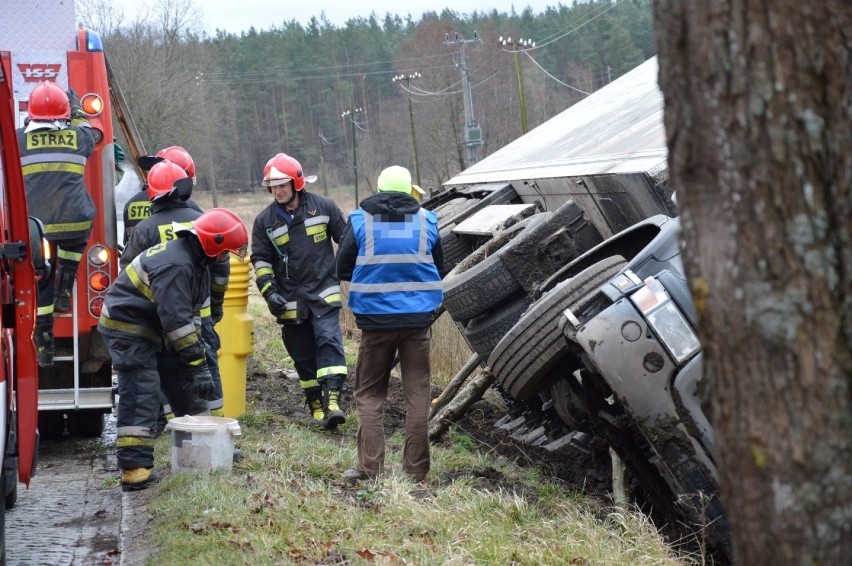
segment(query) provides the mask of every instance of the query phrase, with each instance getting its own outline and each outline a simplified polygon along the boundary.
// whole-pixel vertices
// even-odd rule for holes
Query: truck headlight
[[[653,277],[648,277],[645,281],[645,285],[629,298],[645,317],[650,327],[679,366],[698,351],[701,347],[697,336],[676,305],[672,300],[661,283]]]

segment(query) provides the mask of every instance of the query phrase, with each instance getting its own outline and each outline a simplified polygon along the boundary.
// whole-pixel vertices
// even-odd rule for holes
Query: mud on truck
[[[15,128],[9,61],[4,57],[0,61],[0,336],[2,355],[0,366],[0,446],[3,456],[1,483],[5,510],[16,506],[18,482],[29,486],[31,476],[35,474],[38,442],[37,424],[38,416],[38,371],[36,349],[32,338],[36,313],[36,281],[50,269],[43,256],[43,233],[40,222],[28,216]],[[5,512],[0,518],[0,564],[5,564]]]
[[[9,69],[14,100],[14,126],[23,126],[27,113],[27,100],[32,89],[43,81],[53,81],[64,90],[73,89],[78,96],[89,121],[99,138],[85,166],[85,183],[97,210],[87,247],[83,253],[72,295],[72,311],[54,314],[55,354],[53,367],[39,368],[39,428],[43,437],[54,437],[68,432],[77,436],[98,437],[103,431],[104,415],[111,412],[114,400],[111,365],[108,352],[96,328],[106,290],[118,273],[118,241],[116,221],[113,110],[105,56],[100,38],[96,33],[75,26],[74,2],[51,1],[28,4],[19,2],[0,19],[0,55]]]
[[[448,272],[444,279],[444,305],[483,368],[495,377],[494,387],[507,404],[507,414],[496,424],[517,440],[555,451],[585,448],[593,435],[605,440],[626,465],[638,500],[667,522],[685,525],[721,564],[731,560],[730,535],[719,499],[718,477],[713,450],[713,431],[703,407],[701,348],[695,330],[696,316],[680,257],[680,230],[672,188],[668,184],[662,95],[657,86],[657,66],[655,57],[454,177],[423,203],[437,212]]]

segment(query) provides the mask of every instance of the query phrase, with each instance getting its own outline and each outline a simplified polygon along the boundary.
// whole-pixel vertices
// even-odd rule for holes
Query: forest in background
[[[307,173],[320,175],[315,191],[355,183],[355,172],[363,194],[372,189],[379,170],[393,163],[414,170],[414,144],[423,188],[435,188],[471,164],[467,148],[462,143],[466,128],[463,76],[465,68],[471,86],[470,113],[481,129],[483,142],[475,152],[480,160],[522,135],[522,107],[531,130],[655,54],[652,0],[594,0],[555,5],[538,14],[532,11],[459,14],[449,8],[414,19],[390,14],[348,20],[344,26],[334,26],[324,16],[303,25],[293,20],[236,34],[219,31],[211,37],[199,29],[201,4],[193,0],[158,1],[130,22],[118,6],[105,0],[76,0],[79,23],[101,34],[108,57],[148,153],[173,144],[185,146],[196,160],[200,186],[225,191],[254,190],[259,184],[265,162],[282,150],[300,160]],[[536,41],[534,49],[501,44],[500,37]],[[408,81],[393,78],[420,73]]]

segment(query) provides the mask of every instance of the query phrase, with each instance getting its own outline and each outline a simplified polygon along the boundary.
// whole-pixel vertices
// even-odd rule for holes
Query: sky
[[[247,30],[252,26],[259,30],[281,25],[285,21],[294,19],[305,25],[313,15],[319,19],[322,11],[333,25],[342,26],[349,18],[368,17],[372,10],[380,20],[387,13],[397,14],[404,18],[409,13],[417,20],[425,10],[439,12],[448,7],[460,14],[469,14],[475,11],[490,11],[494,9],[509,13],[513,7],[519,14],[529,5],[535,14],[545,11],[546,7],[562,4],[570,4],[571,0],[377,0],[363,3],[356,0],[324,0],[316,2],[279,0],[194,0],[203,12],[205,32],[212,35],[218,28],[236,34]],[[131,17],[138,6],[154,4],[151,0],[125,0],[120,3],[126,15]]]

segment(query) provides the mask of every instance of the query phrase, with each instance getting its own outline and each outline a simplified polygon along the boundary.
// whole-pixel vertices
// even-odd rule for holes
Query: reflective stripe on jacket
[[[84,179],[86,161],[95,149],[95,135],[89,126],[69,125],[61,129],[54,130],[47,128],[27,132],[22,128],[17,131],[21,162],[26,188],[29,214],[40,219],[44,223],[46,238],[53,241],[88,237],[96,211],[93,201],[85,186]]]
[[[438,241],[437,217],[430,211],[421,208],[414,214],[407,214],[396,217],[391,221],[383,220],[381,215],[372,215],[359,208],[350,214],[350,225],[359,249],[351,279],[348,304],[356,315],[392,315],[402,313],[431,313],[440,305],[443,298],[441,278],[432,256],[432,249]]]

